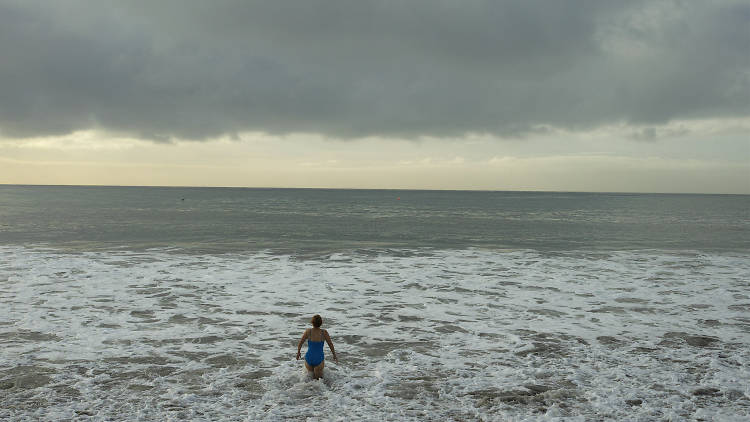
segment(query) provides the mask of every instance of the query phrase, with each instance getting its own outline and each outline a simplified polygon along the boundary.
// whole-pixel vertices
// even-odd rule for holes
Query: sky
[[[750,194],[750,1],[606,0],[525,1],[431,0],[357,0],[253,1],[243,0],[77,1],[0,0],[0,184],[39,184],[289,187],[735,193]]]

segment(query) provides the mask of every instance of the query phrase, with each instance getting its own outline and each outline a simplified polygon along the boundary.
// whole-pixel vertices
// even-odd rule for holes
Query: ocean
[[[510,420],[748,420],[750,413],[750,196],[641,194],[209,188],[0,186],[0,420],[148,421],[365,420],[503,421]],[[340,358],[334,363],[327,348],[324,380],[311,380],[295,357],[297,343],[313,314],[321,314]]]

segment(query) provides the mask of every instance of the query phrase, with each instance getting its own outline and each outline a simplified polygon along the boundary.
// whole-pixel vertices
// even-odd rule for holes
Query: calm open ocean
[[[750,196],[362,190],[0,186],[0,420],[441,420],[747,420],[750,416]],[[311,381],[295,358],[297,341],[313,313],[321,313],[341,359],[338,365],[328,359],[324,381]]]

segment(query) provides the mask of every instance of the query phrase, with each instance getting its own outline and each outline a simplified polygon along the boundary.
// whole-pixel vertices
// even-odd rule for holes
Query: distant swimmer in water
[[[323,322],[321,315],[314,315],[311,320],[313,327],[305,330],[298,344],[298,349],[296,357],[299,361],[301,354],[301,348],[306,338],[308,341],[308,348],[305,357],[305,366],[308,372],[313,372],[313,379],[319,379],[323,377],[324,361],[323,342],[326,341],[336,363],[338,363],[338,361],[334,347],[330,337],[327,331],[320,328]]]

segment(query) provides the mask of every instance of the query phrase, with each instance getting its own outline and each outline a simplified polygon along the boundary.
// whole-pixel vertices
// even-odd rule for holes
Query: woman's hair
[[[321,316],[316,314],[311,318],[311,322],[314,327],[319,328],[322,324],[323,321]]]

